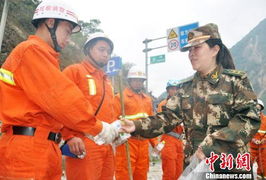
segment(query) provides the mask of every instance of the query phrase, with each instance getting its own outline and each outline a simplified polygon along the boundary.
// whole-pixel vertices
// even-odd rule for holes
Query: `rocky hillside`
[[[266,48],[266,34],[265,36],[266,28],[266,19],[265,19],[262,21],[240,41],[230,49],[235,61],[237,68],[238,69],[243,70],[247,72],[252,83],[253,87],[257,94],[259,98],[261,98],[266,105]]]
[[[31,0],[25,0],[20,2],[18,1],[11,0],[9,4],[9,9],[7,18],[2,46],[0,57],[0,63],[2,64],[4,60],[11,50],[20,42],[26,39],[28,34],[33,34],[35,28],[31,25],[30,21],[26,21],[32,18],[32,14],[36,6]],[[1,12],[0,16],[2,16],[2,12],[4,3],[4,1],[0,1],[0,12]]]

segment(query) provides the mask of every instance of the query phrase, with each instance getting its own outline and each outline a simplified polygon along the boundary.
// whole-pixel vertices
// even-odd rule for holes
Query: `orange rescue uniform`
[[[103,71],[92,66],[89,62],[85,60],[78,64],[73,65],[69,66],[63,71],[81,90],[93,107],[93,111],[96,112],[99,107],[103,97],[104,98],[101,106],[98,112],[96,117],[108,123],[112,123],[116,117],[114,113],[114,98],[113,89],[111,84],[108,78]],[[114,176],[114,154],[111,145],[103,145],[99,146],[91,140],[78,133],[70,132],[65,131],[65,134],[63,131],[63,136],[66,140],[74,136],[77,136],[83,139],[86,149],[86,155],[84,159],[79,159],[68,157],[66,157],[66,172],[68,180],[100,180],[112,180]]]
[[[135,180],[146,180],[149,167],[149,141],[154,148],[158,143],[157,138],[150,139],[146,139],[139,137],[132,137],[128,139],[130,154],[130,158],[132,170],[133,178]],[[125,112],[126,118],[132,120],[136,120],[143,117],[146,117],[153,114],[152,106],[152,102],[151,98],[143,93],[138,94],[133,92],[130,88],[126,88],[123,92],[125,108]],[[129,176],[127,162],[126,149],[124,144],[116,147],[116,167],[115,174],[116,180],[128,180]],[[120,106],[120,99],[119,94],[116,98],[117,104],[116,108],[121,115]]]
[[[10,178],[17,179],[27,178],[31,179],[60,180],[62,175],[61,168],[61,153],[59,147],[54,141],[48,140],[49,132],[59,132],[63,125],[77,131],[93,135],[97,135],[101,131],[102,127],[101,121],[97,120],[94,115],[94,108],[75,84],[68,79],[59,69],[59,54],[38,36],[32,35],[28,40],[21,43],[13,50],[3,65],[0,71],[0,115],[3,122],[2,127],[2,136],[0,140],[0,155],[1,159],[0,168],[0,179],[6,179]],[[36,128],[33,136],[23,135],[13,135],[13,130],[14,126],[23,126]]]
[[[161,152],[163,175],[162,179],[165,180],[176,180],[182,174],[183,170],[183,158],[184,160],[183,144],[182,139],[183,127],[180,125],[175,128],[171,133],[162,135],[161,141],[165,141],[165,145]],[[165,98],[158,106],[158,112],[162,112],[162,106],[166,106],[167,101]],[[180,138],[172,136],[175,135],[180,137]]]
[[[256,134],[255,134],[250,143],[250,147],[251,159],[252,162],[257,162],[258,165],[257,174],[261,176],[265,176],[263,177],[266,178],[266,116],[261,113],[261,124],[260,128]]]

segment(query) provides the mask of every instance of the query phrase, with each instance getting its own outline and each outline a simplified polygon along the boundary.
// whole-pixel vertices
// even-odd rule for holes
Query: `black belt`
[[[17,126],[12,126],[13,131],[13,135],[21,135],[34,136],[34,135],[36,128],[31,127]],[[47,139],[55,142],[58,143],[61,141],[61,133],[58,133],[50,132],[47,138]]]

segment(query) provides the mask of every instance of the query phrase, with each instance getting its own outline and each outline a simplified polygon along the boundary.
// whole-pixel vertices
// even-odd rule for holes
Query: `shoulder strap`
[[[178,84],[177,85],[178,87],[182,87],[182,85],[189,82],[193,80],[194,76],[193,74],[192,76],[190,76],[184,79],[180,80]]]
[[[223,74],[231,75],[232,76],[236,76],[242,78],[246,77],[246,73],[243,71],[232,69],[224,69],[223,72]]]
[[[97,109],[98,110],[96,110],[94,115],[96,116],[98,113],[103,103],[103,102],[105,95],[105,83],[103,78],[102,82],[103,80],[103,94],[101,100]]]

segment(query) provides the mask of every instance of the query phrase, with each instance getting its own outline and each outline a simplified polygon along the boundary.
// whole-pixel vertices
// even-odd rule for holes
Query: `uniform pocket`
[[[218,105],[224,104],[225,105],[232,105],[233,103],[233,94],[225,93],[221,93],[217,94],[213,94],[208,97],[208,102],[209,104]]]
[[[217,126],[227,126],[230,118],[231,105],[232,105],[234,101],[233,99],[233,95],[228,93],[220,93],[218,94],[213,94],[209,96],[208,97],[207,101],[208,103],[207,122],[208,125]]]

